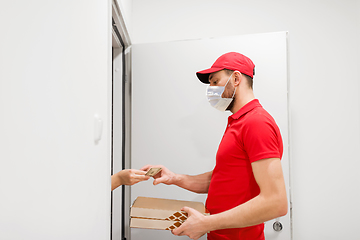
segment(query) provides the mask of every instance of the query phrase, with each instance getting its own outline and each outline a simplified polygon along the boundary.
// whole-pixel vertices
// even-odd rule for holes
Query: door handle
[[[273,227],[274,231],[279,232],[283,229],[283,226],[281,222],[277,220],[276,220],[273,225]]]
[[[97,114],[95,114],[94,117],[94,140],[95,144],[99,144],[98,143],[101,139],[102,134],[103,122],[99,115]]]

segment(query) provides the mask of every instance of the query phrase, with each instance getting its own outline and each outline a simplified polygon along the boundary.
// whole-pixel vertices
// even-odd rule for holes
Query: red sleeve
[[[247,152],[250,162],[258,161],[259,160],[269,158],[281,158],[282,153],[280,148],[279,139],[276,129],[278,129],[276,124],[266,117],[262,115],[254,115],[249,119],[244,127],[243,135],[242,137],[245,150]]]

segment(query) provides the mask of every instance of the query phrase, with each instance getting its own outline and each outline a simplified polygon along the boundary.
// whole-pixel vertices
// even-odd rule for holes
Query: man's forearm
[[[176,174],[176,178],[174,182],[174,185],[176,185],[187,190],[197,193],[207,193],[208,191],[209,186],[212,174],[212,171],[193,176],[180,174]]]
[[[256,225],[275,218],[285,215],[287,212],[287,203],[286,196],[282,196],[271,198],[265,197],[259,194],[258,196],[241,205],[227,211],[217,214],[209,216],[207,220],[210,227],[210,231],[218,229],[235,228],[239,228],[251,226]]]

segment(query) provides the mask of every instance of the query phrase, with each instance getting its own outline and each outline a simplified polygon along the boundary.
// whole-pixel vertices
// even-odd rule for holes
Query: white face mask
[[[224,91],[227,84],[231,78],[231,77],[234,72],[230,75],[230,76],[228,80],[225,85],[226,86],[208,86],[206,91],[206,95],[211,106],[221,111],[225,111],[230,104],[233,100],[233,96],[234,98],[236,87],[235,89],[232,97],[230,98],[222,98],[222,95]]]

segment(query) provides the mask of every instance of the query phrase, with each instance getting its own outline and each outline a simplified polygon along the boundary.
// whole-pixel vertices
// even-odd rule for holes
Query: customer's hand
[[[156,185],[160,183],[166,184],[167,185],[171,185],[176,183],[176,178],[177,174],[174,173],[165,167],[161,165],[145,165],[145,166],[140,169],[140,170],[147,171],[151,168],[162,168],[162,170],[160,172],[153,176],[154,179],[153,184]]]
[[[121,185],[133,185],[139,182],[147,180],[151,177],[147,176],[145,176],[146,172],[141,170],[131,169],[125,169],[118,172],[111,176],[111,180],[112,190],[113,190]]]

